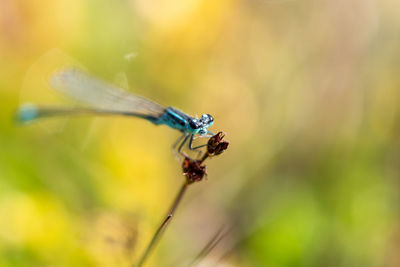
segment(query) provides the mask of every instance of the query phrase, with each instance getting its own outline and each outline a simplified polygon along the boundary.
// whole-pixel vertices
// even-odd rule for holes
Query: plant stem
[[[214,235],[209,241],[206,245],[201,251],[194,259],[190,266],[194,266],[197,264],[209,254],[218,244],[225,236],[227,233],[227,231],[224,231],[224,226],[222,226]]]
[[[206,152],[200,160],[199,163],[201,164],[209,157],[209,153]]]
[[[137,265],[137,267],[138,267],[142,266],[154,247],[157,243],[171,220],[185,193],[187,189],[189,184],[185,181],[182,186],[175,198],[174,202],[172,204],[166,217],[161,224],[155,233],[153,237],[142,256],[139,261]]]

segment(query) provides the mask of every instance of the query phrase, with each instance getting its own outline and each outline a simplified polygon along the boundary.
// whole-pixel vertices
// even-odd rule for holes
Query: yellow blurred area
[[[75,105],[73,101],[56,93],[47,82],[53,72],[68,65],[77,65],[103,80],[167,106],[174,106],[193,116],[209,113],[216,119],[210,131],[225,131],[231,146],[224,154],[207,162],[207,179],[190,187],[170,226],[147,262],[147,266],[184,266],[193,261],[222,225],[232,229],[199,266],[399,266],[400,226],[399,199],[400,51],[400,3],[392,0],[257,0],[245,1],[223,0],[121,0],[50,1],[0,0],[0,266],[130,266],[138,260],[183,182],[182,170],[170,147],[180,134],[164,126],[155,126],[145,121],[124,117],[65,117],[45,119],[21,127],[12,120],[20,104]]]

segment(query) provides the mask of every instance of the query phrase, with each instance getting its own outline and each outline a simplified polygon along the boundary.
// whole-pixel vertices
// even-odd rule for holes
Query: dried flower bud
[[[210,155],[218,155],[225,151],[228,148],[229,142],[225,141],[223,141],[223,139],[225,136],[226,135],[222,132],[218,132],[217,134],[213,136],[209,139],[207,149],[207,153]]]
[[[226,141],[222,141],[222,142],[218,144],[215,150],[214,155],[218,155],[222,153],[228,148],[229,144],[230,143]]]
[[[206,167],[205,165],[201,165],[201,161],[196,161],[191,159],[187,157],[186,156],[182,164],[182,168],[185,175],[189,184],[196,182],[201,181],[206,173]]]

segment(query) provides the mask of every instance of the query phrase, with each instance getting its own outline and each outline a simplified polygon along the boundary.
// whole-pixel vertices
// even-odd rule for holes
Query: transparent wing
[[[118,112],[126,114],[130,113],[157,118],[163,114],[165,110],[165,107],[145,98],[129,93],[115,86],[100,80],[76,68],[68,68],[55,73],[52,77],[50,81],[51,86],[56,90],[92,107],[100,110]]]

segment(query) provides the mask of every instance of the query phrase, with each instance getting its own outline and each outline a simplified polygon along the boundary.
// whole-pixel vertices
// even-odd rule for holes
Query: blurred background
[[[399,160],[400,92],[400,2],[392,0],[254,0],[250,1],[212,0],[66,0],[52,1],[0,0],[0,266],[128,266],[138,259],[164,215],[183,181],[182,171],[169,148],[180,133],[141,120],[119,117],[56,119],[43,120],[26,126],[18,126],[13,121],[14,112],[23,102],[52,103],[55,96],[45,83],[46,74],[67,62],[75,62],[101,78],[165,105],[175,106],[192,115],[211,114],[215,117],[214,132],[224,130],[231,145],[226,153],[209,161],[207,179],[190,187],[170,226],[147,263],[151,266],[181,266],[191,262],[223,224],[230,231],[201,263],[205,266],[400,266]]]

